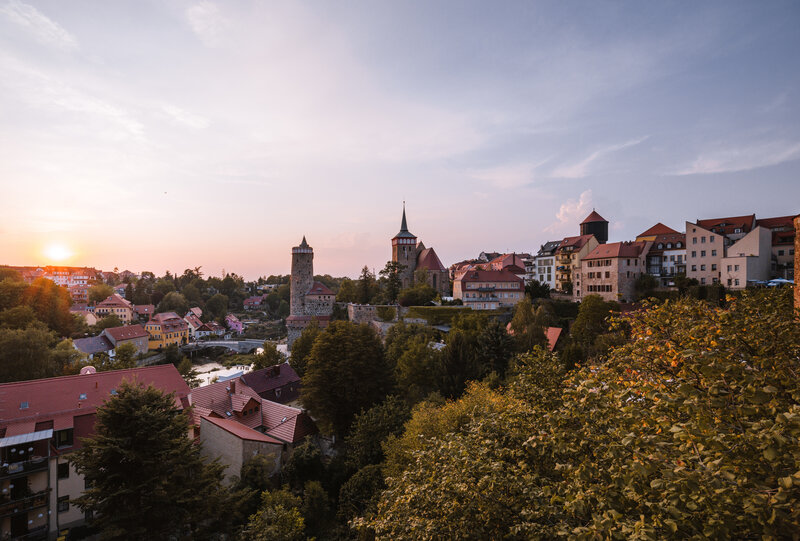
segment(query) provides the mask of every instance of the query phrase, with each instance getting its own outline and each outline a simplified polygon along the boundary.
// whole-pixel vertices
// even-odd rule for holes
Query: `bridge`
[[[211,347],[223,347],[228,349],[237,353],[249,353],[259,348],[263,347],[264,339],[245,339],[243,340],[213,340],[207,341],[191,342],[181,347],[182,352],[191,352]]]

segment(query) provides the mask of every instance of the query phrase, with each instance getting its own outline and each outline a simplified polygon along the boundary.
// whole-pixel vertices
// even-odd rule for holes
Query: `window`
[[[712,256],[716,256],[717,255],[717,251],[716,250],[712,250],[711,253]]]
[[[716,284],[717,282],[718,284],[718,279],[719,278],[716,277],[712,278],[712,283]]]
[[[739,271],[740,268],[739,265],[735,265],[734,267],[734,271]]]
[[[711,235],[709,239],[710,243],[713,243],[715,239],[715,236]]]
[[[694,258],[698,257],[697,256],[697,252],[696,251],[692,251],[691,253],[691,257]]]
[[[663,249],[663,243],[659,243],[658,245],[658,249]]]
[[[734,231],[734,233],[740,233],[742,232],[741,228],[735,228]],[[738,285],[738,280],[737,283],[736,285]]]
[[[59,513],[65,512],[69,511],[69,496],[63,496],[58,498],[57,505],[57,509]]]
[[[676,244],[676,248],[680,248],[682,247],[682,243],[681,242],[677,242]]]
[[[73,445],[73,429],[69,428],[71,429],[59,430],[54,433],[55,446],[58,448],[63,447],[68,447]]]
[[[692,265],[691,269],[692,271],[696,271],[697,270],[697,266],[696,265]]]
[[[611,272],[607,271],[605,273],[605,278],[610,278],[610,273]]]
[[[706,266],[707,265],[703,264],[700,267],[701,272],[706,270]]]
[[[705,250],[701,250],[700,255],[701,253],[701,257],[706,257],[706,252]]]
[[[727,285],[729,288],[732,284],[732,279],[729,278],[727,281]]]
[[[732,269],[732,266],[731,265],[727,265],[727,270],[729,273]]]
[[[57,479],[64,479],[69,478],[69,464],[66,462],[57,464]]]
[[[671,249],[672,247],[672,243],[667,243],[667,249]]]
[[[705,277],[702,277],[700,281],[700,283],[704,285],[706,282],[706,281]]]
[[[735,285],[738,286],[740,285],[740,281],[737,277],[737,279],[735,279]]]
[[[697,244],[697,237],[693,237],[692,239],[692,243],[695,244]]]
[[[701,238],[701,243],[706,243],[706,238],[707,237],[703,236]]]
[[[29,402],[27,401],[22,401],[20,404],[20,409],[28,409],[29,407]]]
[[[711,266],[711,270],[714,271],[718,270],[717,269],[717,265],[716,264],[712,264]]]
[[[785,254],[785,250],[778,250],[778,256],[783,256]]]

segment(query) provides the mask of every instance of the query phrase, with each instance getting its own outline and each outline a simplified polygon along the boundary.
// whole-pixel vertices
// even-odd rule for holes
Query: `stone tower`
[[[400,275],[403,288],[412,286],[417,260],[417,237],[408,231],[405,209],[404,204],[400,231],[392,239],[392,261],[405,266]]]
[[[608,239],[608,228],[609,222],[602,217],[593,209],[592,213],[580,224],[580,234],[582,235],[593,234],[600,244],[605,244]]]
[[[312,288],[313,282],[313,248],[308,245],[304,236],[300,245],[292,248],[291,280],[290,287],[290,315],[295,316],[301,316],[305,314],[304,305],[304,298],[306,293]]]

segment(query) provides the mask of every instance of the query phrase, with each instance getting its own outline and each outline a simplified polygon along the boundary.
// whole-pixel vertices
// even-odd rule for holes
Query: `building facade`
[[[405,208],[403,208],[400,231],[392,239],[392,262],[399,263],[403,267],[400,273],[401,286],[404,288],[411,287],[414,283],[417,270],[424,270],[427,283],[442,296],[448,295],[450,287],[448,270],[444,266],[433,248],[426,248],[422,242],[417,243],[417,237],[408,231]]]
[[[174,312],[166,312],[152,316],[150,320],[145,324],[145,330],[149,333],[148,348],[151,350],[157,350],[162,349],[172,344],[181,345],[188,343],[189,339],[189,327],[186,321],[180,317]]]
[[[110,296],[96,305],[95,310],[95,314],[100,318],[106,317],[107,315],[114,314],[118,316],[122,323],[126,325],[132,322],[134,314],[132,304],[121,296],[115,293]]]
[[[676,231],[661,223],[659,223],[637,236],[636,241],[647,241],[652,243],[648,252],[646,261],[647,265],[646,272],[657,279],[661,288],[675,287],[675,277],[679,274],[686,274],[686,257],[685,234]]]
[[[561,241],[555,253],[555,264],[556,270],[555,275],[556,287],[557,292],[572,294],[577,297],[581,297],[581,282],[580,271],[582,258],[596,248],[600,244],[594,235],[588,234],[574,237],[568,237]]]
[[[290,314],[286,321],[287,331],[287,346],[290,351],[294,342],[313,319],[317,320],[320,327],[327,327],[335,300],[332,292],[322,284],[314,281],[313,276],[313,248],[309,246],[304,235],[300,245],[292,248],[292,257],[290,291]]]
[[[506,270],[470,270],[465,273],[454,282],[453,297],[462,301],[463,305],[475,310],[485,310],[512,307],[518,303],[524,296],[524,280],[518,276]]]
[[[546,284],[551,290],[556,288],[555,253],[562,241],[549,241],[541,246],[534,259],[535,264],[534,268],[535,278],[539,283]]]
[[[632,302],[636,299],[635,290],[636,280],[643,274],[647,272],[646,256],[653,241],[636,241],[634,242],[618,242],[599,245],[583,258],[580,271],[582,284],[581,293],[576,292],[576,299],[580,299],[588,295],[598,295],[607,301]]]

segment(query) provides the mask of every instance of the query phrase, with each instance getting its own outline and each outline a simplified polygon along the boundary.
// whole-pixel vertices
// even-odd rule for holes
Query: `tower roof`
[[[304,235],[301,243],[299,247],[304,248],[305,248],[309,247],[307,243],[306,238]]]
[[[591,223],[598,222],[607,222],[607,221],[593,209],[592,213],[585,218],[581,224]]]
[[[408,231],[406,215],[405,210],[405,205],[403,205],[403,211],[402,215],[401,228],[397,235],[393,238],[415,238],[417,237]]]

